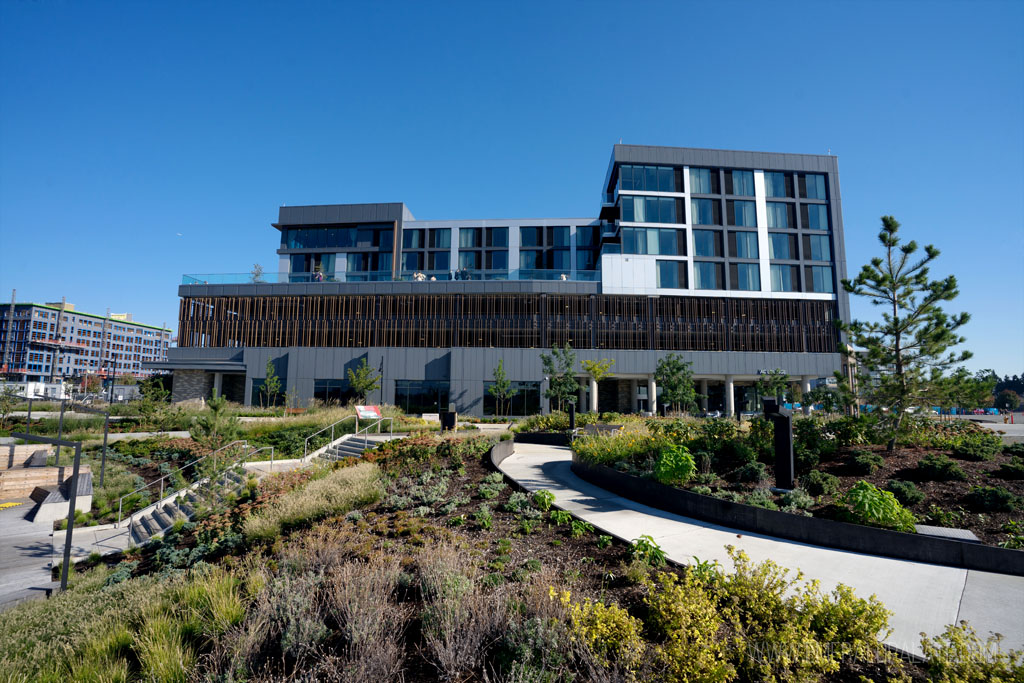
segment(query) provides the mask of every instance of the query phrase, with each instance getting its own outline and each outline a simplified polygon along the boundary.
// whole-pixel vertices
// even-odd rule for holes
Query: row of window
[[[285,248],[370,248],[389,250],[393,247],[393,225],[385,223],[379,224],[364,224],[331,228],[289,228],[282,231],[282,237]]]
[[[570,245],[570,228],[566,226],[523,226],[519,228],[520,247],[564,247]],[[509,247],[509,228],[505,226],[483,228],[459,228],[459,248]],[[403,229],[403,250],[450,248],[451,228],[422,229]],[[599,241],[599,228],[595,226],[578,226],[576,230],[576,244],[583,247],[596,246]]]
[[[623,196],[621,200],[621,221],[626,222],[649,223],[686,223],[682,200],[670,198]],[[755,201],[743,200],[726,200],[726,216],[728,225],[742,227],[757,227],[756,206]],[[722,225],[720,200],[699,198],[690,199],[692,225]],[[795,204],[778,202],[767,202],[767,228],[796,228]],[[805,229],[830,230],[828,204],[800,204],[802,224]]]
[[[693,288],[700,290],[725,290],[725,264],[718,262],[708,262],[694,261],[693,266],[694,279]],[[735,291],[761,291],[760,269],[758,264],[732,263],[729,267],[730,280],[729,289]],[[687,265],[685,261],[657,261],[657,288],[687,289]],[[800,266],[777,264],[772,264],[770,268],[771,292],[800,292]],[[834,293],[834,287],[831,266],[805,266],[805,292]]]
[[[448,409],[450,396],[450,382],[445,380],[395,380],[395,404],[409,414],[438,413]],[[511,381],[511,397],[498,403],[490,390],[494,383],[486,380],[483,384],[483,415],[511,415],[520,416],[540,413],[540,382]],[[347,380],[339,379],[315,379],[313,397],[322,402],[343,404],[358,396],[349,388]],[[258,388],[262,386],[262,380],[254,380],[253,402],[257,403],[260,399]]]
[[[619,188],[625,191],[637,191],[682,192],[681,170],[673,167],[624,165],[620,167]],[[808,199],[827,199],[825,174],[799,173],[765,171],[765,195],[770,198],[794,198],[794,176],[800,189],[800,197]],[[721,183],[718,169],[702,168],[689,168],[690,194],[721,194]],[[724,170],[725,195],[755,197],[753,170]]]
[[[622,229],[622,254],[687,256],[686,230],[667,228],[635,228],[627,227]],[[729,231],[729,255],[734,258],[759,259],[758,233],[747,231]],[[693,230],[694,255],[698,257],[722,257],[724,252],[722,240],[723,236],[719,230]],[[796,235],[775,233],[769,233],[769,257],[773,259],[790,259],[795,260],[799,258]],[[826,235],[804,235],[804,259],[819,261],[832,261],[830,238]]]

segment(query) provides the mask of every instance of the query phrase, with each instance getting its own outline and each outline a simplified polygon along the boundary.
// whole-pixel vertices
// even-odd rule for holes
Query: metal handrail
[[[364,436],[364,451],[367,447],[369,430],[376,426],[377,428],[377,433],[380,434],[380,426],[383,421],[387,420],[389,423],[389,439],[393,439],[393,418],[389,417],[376,418],[376,421],[369,424],[364,428],[360,430],[359,429],[352,435],[354,440],[361,432]]]
[[[246,457],[251,459],[257,454],[261,452],[269,450],[271,455],[270,460],[270,471],[273,471],[274,458],[275,452],[275,446],[265,446],[259,448],[254,451],[248,452],[246,453]]]
[[[157,500],[158,502],[164,498],[164,481],[188,467],[208,458],[216,456],[220,452],[234,446],[242,444],[248,452],[248,444],[247,440],[236,440],[206,455],[189,462],[170,473],[163,475],[159,478],[120,497],[118,503],[118,519],[115,527],[120,528],[122,520],[123,502],[124,499],[139,492],[147,489],[159,482],[160,484],[160,496]],[[133,518],[135,513],[133,511],[129,518],[129,526]]]
[[[335,439],[335,426],[350,419],[356,419],[356,430],[359,431],[359,422],[358,415],[352,414],[354,415],[349,415],[307,436],[304,442],[303,457],[304,461],[308,455],[308,443],[313,437],[329,429],[331,430],[331,438],[329,443],[333,443]]]

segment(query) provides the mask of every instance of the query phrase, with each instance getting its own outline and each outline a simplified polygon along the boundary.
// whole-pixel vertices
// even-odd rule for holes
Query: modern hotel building
[[[148,366],[174,370],[174,400],[201,398],[216,389],[232,400],[250,403],[257,395],[269,361],[295,401],[347,399],[346,371],[365,361],[381,375],[382,387],[370,400],[396,404],[414,414],[453,408],[465,414],[493,414],[494,406],[487,389],[499,360],[519,390],[512,404],[513,415],[547,410],[540,354],[554,346],[572,345],[579,359],[614,359],[613,377],[596,385],[581,373],[580,409],[656,411],[657,389],[653,376],[659,357],[675,352],[690,362],[709,409],[732,413],[749,406],[758,372],[780,368],[805,386],[844,367],[843,342],[835,321],[849,319],[848,299],[837,283],[846,276],[837,159],[829,156],[615,145],[602,185],[602,201],[595,217],[416,221],[404,203],[281,207],[274,227],[280,232],[278,274],[186,275],[180,288],[179,342],[166,361]]]

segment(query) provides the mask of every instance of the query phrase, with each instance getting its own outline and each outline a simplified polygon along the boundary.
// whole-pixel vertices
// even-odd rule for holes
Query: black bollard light
[[[788,490],[794,489],[794,462],[792,428],[792,411],[781,407],[777,399],[765,397],[763,401],[765,419],[772,421],[774,436],[775,469],[776,489]]]

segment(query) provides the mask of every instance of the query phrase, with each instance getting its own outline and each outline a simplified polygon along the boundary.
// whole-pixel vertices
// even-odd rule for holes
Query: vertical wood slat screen
[[[185,297],[180,302],[179,347],[256,347],[265,346],[342,347],[376,346],[426,348],[463,347],[534,348],[547,344],[626,350],[651,349],[676,350],[836,353],[840,336],[835,326],[835,302],[825,301],[605,295],[469,294],[377,295],[230,297]]]

